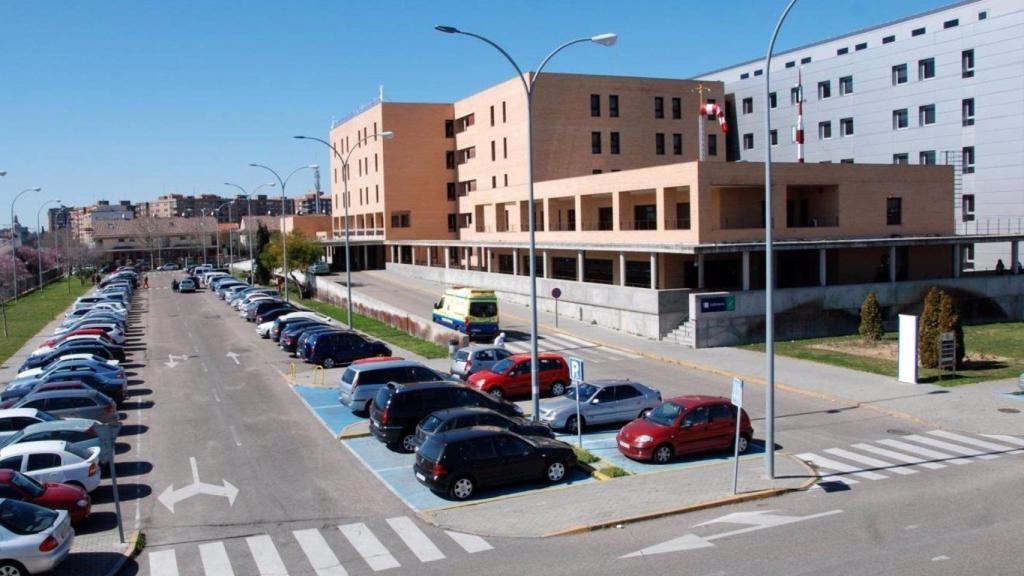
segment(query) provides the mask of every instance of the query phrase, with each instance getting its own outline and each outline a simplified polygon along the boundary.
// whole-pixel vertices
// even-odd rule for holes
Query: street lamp
[[[229,224],[232,220],[231,206],[234,202],[234,200],[230,200],[219,205],[213,212],[214,216],[219,219],[219,215],[220,211],[224,206],[228,206],[228,212]],[[216,237],[217,263],[218,267],[221,267],[221,255],[219,241],[220,236],[219,229],[219,223],[218,225]],[[231,250],[230,235],[229,237],[229,255]]]
[[[24,194],[28,192],[37,192],[41,191],[41,187],[36,187],[23,190],[16,195],[12,201],[11,206],[11,244],[12,266],[12,271],[15,303],[18,299],[17,278],[17,271],[16,264],[17,260],[16,251],[16,239],[15,220],[14,209],[16,201]]]
[[[775,478],[775,445],[774,441],[775,415],[774,397],[775,387],[774,353],[774,294],[773,221],[771,166],[771,153],[770,86],[769,82],[771,61],[776,39],[785,19],[797,0],[790,0],[780,17],[769,42],[764,66],[766,146],[765,167],[765,309],[766,375],[765,417],[766,428],[765,472],[768,478]]]
[[[533,420],[539,419],[538,343],[537,283],[536,278],[535,206],[533,184],[532,131],[532,100],[537,81],[547,63],[558,53],[564,49],[575,44],[590,42],[607,47],[613,46],[617,40],[617,35],[609,33],[569,41],[557,47],[542,60],[535,73],[530,76],[528,80],[517,63],[506,51],[493,41],[474,33],[463,31],[451,26],[435,26],[436,30],[445,33],[469,36],[485,42],[500,52],[516,70],[522,83],[526,96],[527,114],[527,128],[526,139],[528,164],[527,164],[529,247],[531,334],[530,348],[531,354],[531,388]]]
[[[206,241],[205,232],[205,223],[206,211],[205,207],[200,209],[201,217],[199,221],[199,225],[201,232],[200,234],[203,257],[203,265],[207,265],[207,250],[205,242]]]
[[[250,162],[251,167],[262,168],[272,173],[277,180],[281,188],[281,200],[282,204],[281,225],[282,249],[282,254],[284,281],[284,298],[287,303],[288,299],[288,277],[287,254],[287,236],[285,232],[285,219],[287,214],[286,205],[286,185],[289,179],[298,172],[304,169],[315,169],[318,165],[308,165],[297,168],[290,173],[287,177],[282,180],[278,173],[267,166]]]
[[[334,145],[320,138],[304,136],[295,136],[296,139],[314,140],[328,146],[342,163],[344,222],[344,234],[345,256],[347,299],[347,314],[349,329],[353,329],[353,310],[351,290],[351,275],[350,232],[348,208],[349,200],[347,183],[348,179],[348,162],[352,153],[371,138],[375,140],[379,136],[385,139],[390,139],[394,137],[394,131],[384,131],[379,134],[358,138],[355,146],[350,148],[343,158]]]
[[[247,238],[249,262],[250,271],[249,276],[249,283],[252,284],[253,280],[255,265],[255,261],[253,255],[252,230],[253,220],[252,222],[251,196],[242,186],[226,181],[223,185],[235,187],[242,192],[242,196],[246,198],[247,202],[247,207],[249,222],[247,229]],[[273,181],[259,185],[252,193],[254,195],[261,189],[265,187],[273,187],[277,185]]]
[[[47,205],[51,203],[55,203],[59,204],[61,201],[57,199],[45,201],[37,211],[37,255],[38,259],[37,262],[39,282],[39,288],[41,289],[43,285],[42,261],[41,252],[42,245],[41,240],[42,229],[41,228],[40,218],[42,209]]]

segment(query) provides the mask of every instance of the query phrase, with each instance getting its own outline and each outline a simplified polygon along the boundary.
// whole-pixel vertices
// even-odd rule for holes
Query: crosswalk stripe
[[[261,576],[288,576],[287,570],[275,547],[271,538],[269,535],[259,535],[246,538],[246,540],[257,567]]]
[[[981,459],[993,459],[998,458],[998,455],[988,454],[978,450],[957,445],[931,438],[915,435],[904,436],[905,439],[935,447],[944,450],[967,456],[977,457]]]
[[[568,357],[575,357],[594,363],[601,363],[612,359],[608,358],[607,356],[603,355],[597,350],[585,350],[577,349],[575,350],[566,351],[565,356]]]
[[[596,344],[576,337],[561,333],[556,336],[566,342],[571,343],[572,347],[591,347],[596,346]],[[545,338],[554,337],[549,335],[545,335]]]
[[[606,353],[611,355],[620,357],[628,359],[637,359],[642,357],[636,354],[604,346],[602,346],[598,349],[603,353]]]
[[[307,557],[317,576],[348,576],[346,571],[323,537],[317,529],[306,529],[292,532]]]
[[[925,459],[905,454],[899,453],[867,444],[861,443],[852,445],[852,447],[861,450],[870,452],[899,461],[910,464],[920,465],[921,467],[929,469],[939,469],[947,467],[943,464],[925,461]]]
[[[1021,450],[1016,450],[1011,447],[980,440],[966,436],[942,430],[929,431],[928,434],[956,441],[965,444],[976,446],[991,451],[998,452],[1002,452],[1010,454],[1018,454],[1024,452]]]
[[[441,551],[415,524],[410,518],[402,516],[385,520],[421,562],[426,562],[444,559],[445,555]]]
[[[993,439],[1012,444],[1019,446],[1024,446],[1024,439],[1012,436],[1007,435],[1003,435],[983,434],[982,436]]]
[[[173,549],[149,553],[150,576],[178,576],[178,569],[175,551]]]
[[[339,526],[341,532],[374,571],[379,571],[397,567],[401,567],[399,563],[364,523],[355,523]]]
[[[225,548],[222,542],[205,543],[199,546],[200,557],[202,562],[206,576],[235,576]]]
[[[877,468],[882,468],[897,474],[904,475],[916,474],[915,470],[909,469],[903,466],[894,464],[871,457],[852,452],[839,448],[825,449],[824,452],[852,461]]]
[[[481,537],[474,535],[450,531],[445,531],[447,535],[451,538],[468,553],[475,553],[494,549],[493,547]]]
[[[940,460],[944,463],[951,463],[959,465],[967,464],[973,461],[961,458],[957,458],[948,454],[893,439],[885,439],[876,441],[881,444],[899,449],[912,454],[916,454],[934,460]]]
[[[515,353],[525,353],[529,351],[529,342],[518,341],[514,342],[506,342],[505,347],[509,350]]]
[[[580,348],[579,344],[558,336],[544,335],[540,340],[540,342],[549,344],[551,349],[561,349],[570,350]]]
[[[861,470],[855,467],[845,464],[811,453],[803,453],[796,456],[799,459],[810,462],[821,468],[824,468],[858,476],[866,479],[875,480],[879,480],[887,478],[887,476],[873,472]]]

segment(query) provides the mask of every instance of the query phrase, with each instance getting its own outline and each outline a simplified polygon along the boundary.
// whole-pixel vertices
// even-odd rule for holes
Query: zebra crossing
[[[196,546],[148,551],[148,576],[234,576],[238,574],[250,574],[253,564],[259,576],[288,576],[290,569],[292,574],[314,574],[318,576],[347,576],[350,570],[357,573],[384,571],[402,567],[402,561],[409,563],[414,559],[421,563],[441,561],[448,557],[442,548],[460,553],[475,554],[492,550],[492,545],[479,536],[444,530],[447,540],[435,543],[410,517],[401,516],[384,520],[388,529],[381,531],[383,540],[362,522],[339,525],[334,528],[310,528],[291,531],[291,542],[281,542],[283,554],[269,534],[244,537],[245,546],[235,540],[208,542]],[[399,543],[390,549],[383,542],[396,539]],[[339,557],[346,558],[344,566]]]
[[[580,338],[564,334],[543,334],[538,336],[538,351],[543,352],[555,352],[567,356],[578,357],[590,363],[615,362],[630,359],[637,359],[642,357],[636,354],[599,345]],[[506,341],[505,347],[509,350],[516,353],[530,353],[530,341],[528,337],[524,339]]]
[[[874,481],[883,480],[895,476],[904,476],[956,466],[968,465],[978,460],[993,460],[1005,455],[1024,454],[1024,439],[1006,435],[972,435],[941,430],[932,430],[927,432],[877,440],[871,443],[856,443],[846,448],[835,447],[822,450],[818,453],[811,452],[799,453],[796,457],[814,466],[823,474],[813,489],[820,489],[824,485],[835,483],[854,485],[864,480]]]

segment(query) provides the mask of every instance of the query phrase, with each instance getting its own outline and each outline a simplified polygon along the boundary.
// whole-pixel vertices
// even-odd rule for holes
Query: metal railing
[[[1020,216],[1011,216],[1009,217],[1001,217],[976,219],[965,222],[960,222],[957,224],[958,232],[962,234],[973,235],[995,235],[1024,234],[1024,217]]]

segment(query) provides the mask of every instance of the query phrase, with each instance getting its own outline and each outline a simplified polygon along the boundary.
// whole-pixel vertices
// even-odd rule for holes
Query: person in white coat
[[[500,332],[494,341],[493,345],[504,348],[505,347],[506,335],[504,332]]]

